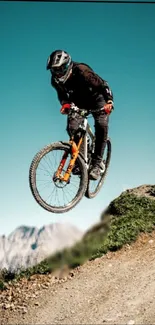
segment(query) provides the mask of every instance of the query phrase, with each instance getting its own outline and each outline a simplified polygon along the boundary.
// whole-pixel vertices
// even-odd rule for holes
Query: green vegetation
[[[123,245],[128,244],[136,240],[137,236],[142,232],[152,232],[155,228],[155,200],[151,198],[154,194],[155,190],[155,186],[152,186],[152,189],[150,193],[150,198],[149,197],[139,197],[133,194],[126,192],[122,193],[119,197],[112,201],[108,208],[101,216],[101,222],[96,225],[86,233],[82,240],[69,249],[65,249],[46,259],[37,265],[26,270],[20,270],[20,272],[13,274],[5,270],[1,271],[0,278],[0,289],[5,289],[5,283],[14,279],[17,280],[22,277],[29,277],[34,274],[46,274],[60,268],[62,265],[66,265],[71,269],[83,264],[87,260],[91,260],[101,256],[109,251],[115,251],[121,248]]]

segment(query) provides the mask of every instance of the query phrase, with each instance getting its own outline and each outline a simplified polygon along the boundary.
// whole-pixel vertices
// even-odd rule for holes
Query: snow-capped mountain
[[[39,229],[35,227],[22,226],[16,229],[8,237],[4,236],[0,236],[0,269],[5,268],[12,271],[17,269],[21,267],[27,267],[32,266],[38,263],[50,255],[66,247],[69,247],[82,238],[83,232],[74,226],[69,224],[53,223],[55,224],[46,225]]]

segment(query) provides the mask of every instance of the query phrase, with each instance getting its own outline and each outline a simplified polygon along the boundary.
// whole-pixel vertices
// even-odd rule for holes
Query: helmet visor
[[[59,67],[52,67],[50,70],[53,74],[59,77],[60,77],[66,74],[67,71],[69,66],[69,63],[65,63]]]

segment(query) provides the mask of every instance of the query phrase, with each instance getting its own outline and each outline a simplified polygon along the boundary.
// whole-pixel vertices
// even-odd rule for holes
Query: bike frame
[[[88,139],[88,134],[93,142],[95,138],[90,126],[86,117],[84,117],[84,119],[82,123],[79,127],[79,130],[82,130],[84,134],[79,140],[78,144],[76,144],[74,140],[74,136],[70,138],[69,144],[71,145],[71,154],[72,152],[71,158],[68,165],[67,169],[64,175],[62,177],[61,173],[64,166],[66,162],[68,155],[68,154],[66,151],[63,155],[56,173],[56,177],[62,181],[68,182],[69,179],[76,160],[78,156],[82,142],[84,142],[84,154],[83,158],[85,162],[87,169],[88,167],[88,145],[87,147]]]

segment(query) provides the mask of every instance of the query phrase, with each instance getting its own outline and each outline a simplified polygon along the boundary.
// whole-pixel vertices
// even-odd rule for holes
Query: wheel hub
[[[56,187],[59,188],[64,188],[66,186],[70,183],[70,179],[66,182],[62,180],[58,177],[57,178],[56,173],[54,173],[53,177],[53,181]]]

